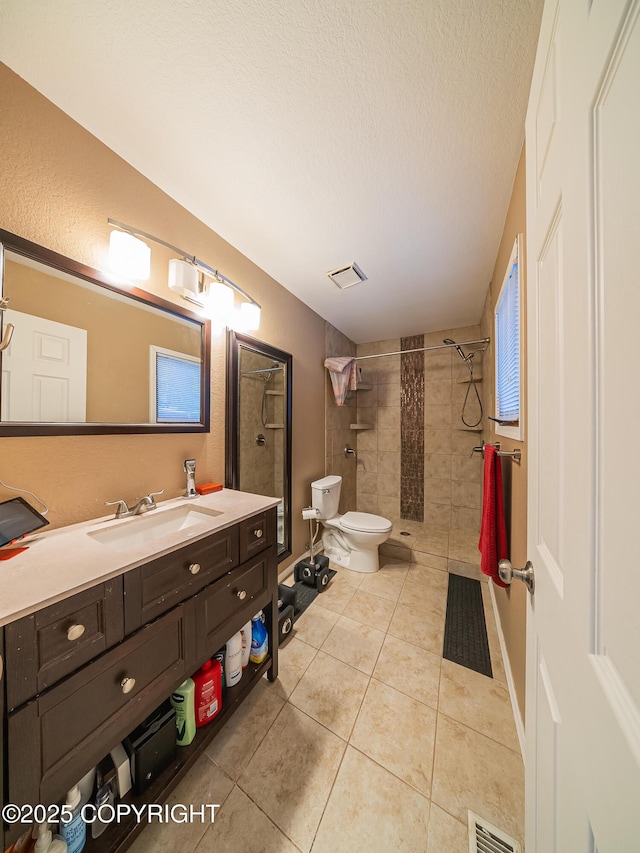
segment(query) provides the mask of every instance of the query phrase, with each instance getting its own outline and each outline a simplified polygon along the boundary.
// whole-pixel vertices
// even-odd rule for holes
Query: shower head
[[[461,347],[454,340],[447,338],[448,339],[443,339],[443,343],[449,345],[453,345],[460,356],[464,361],[467,361],[467,358],[464,353]]]

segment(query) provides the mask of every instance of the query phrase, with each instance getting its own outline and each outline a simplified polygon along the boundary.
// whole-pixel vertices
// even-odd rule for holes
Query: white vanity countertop
[[[189,500],[177,498],[158,503],[158,509],[143,515],[117,520],[110,516],[79,523],[26,538],[22,544],[29,546],[28,550],[0,563],[0,626],[8,623],[108,579],[115,577],[148,561],[164,555],[217,531],[226,528],[278,504],[279,499],[227,489]],[[185,529],[166,534],[149,543],[132,546],[124,550],[118,550],[94,539],[90,534],[122,525],[143,525],[146,519],[158,518],[164,510],[185,506],[219,511],[221,515],[209,517]]]

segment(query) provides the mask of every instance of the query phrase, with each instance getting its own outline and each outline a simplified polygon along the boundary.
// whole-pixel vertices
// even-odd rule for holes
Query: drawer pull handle
[[[123,694],[127,694],[131,692],[134,688],[136,683],[136,679],[132,677],[124,677],[120,683]]]
[[[67,633],[67,637],[68,641],[74,641],[80,638],[84,634],[85,630],[85,626],[81,624],[72,624],[68,629]]]
[[[194,575],[195,575],[200,572],[201,567],[199,563],[194,563],[190,565],[189,566],[189,572]]]
[[[258,539],[262,538],[263,534],[263,530],[260,528],[254,531],[254,533],[255,537]]]
[[[237,592],[237,596],[240,600],[244,600],[245,599],[247,594],[245,590],[238,590]]]

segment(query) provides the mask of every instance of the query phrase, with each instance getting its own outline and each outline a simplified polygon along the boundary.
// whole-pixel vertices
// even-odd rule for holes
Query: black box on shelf
[[[175,712],[168,699],[141,723],[138,727],[125,738],[124,744],[130,758],[131,773],[136,793],[142,793],[174,759],[176,754],[176,733]]]

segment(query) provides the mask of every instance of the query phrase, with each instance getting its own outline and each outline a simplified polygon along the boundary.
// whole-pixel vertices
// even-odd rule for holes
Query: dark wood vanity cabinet
[[[200,730],[191,746],[178,749],[177,759],[143,795],[126,795],[133,802],[162,802],[266,671],[271,681],[277,677],[277,598],[276,512],[274,508],[209,536],[4,627],[4,677],[0,682],[0,708],[4,725],[1,783],[6,782],[2,800],[20,805],[63,802],[65,793],[164,701],[177,687],[262,608],[269,633],[269,657],[260,665],[250,664],[238,685],[224,691],[222,710],[213,722]],[[87,841],[86,851],[104,851],[125,848],[142,827],[133,822],[108,829],[100,839]],[[10,845],[25,827],[4,827],[5,848]],[[254,546],[248,552],[243,543]]]
[[[125,574],[124,579],[124,596],[125,630],[129,633],[145,624],[221,577],[239,564],[238,525],[226,529],[160,558],[156,559]]]
[[[122,640],[124,635],[122,577],[117,577],[6,625],[6,682],[7,708],[11,711]]]

